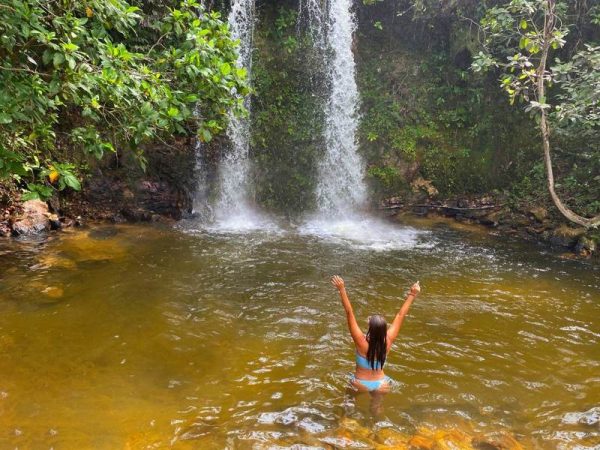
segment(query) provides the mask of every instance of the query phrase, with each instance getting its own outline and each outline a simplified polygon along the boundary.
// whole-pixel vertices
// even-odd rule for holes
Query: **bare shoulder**
[[[358,352],[365,355],[368,351],[368,342],[366,338],[366,335],[362,334],[362,336],[358,343],[356,341],[356,345]]]

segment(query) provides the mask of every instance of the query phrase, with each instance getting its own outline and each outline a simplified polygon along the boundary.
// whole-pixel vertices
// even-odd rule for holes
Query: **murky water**
[[[598,448],[600,443],[600,268],[597,263],[565,260],[540,248],[482,235],[473,235],[437,225],[427,231],[405,230],[409,240],[401,246],[364,245],[348,240],[292,231],[227,235],[136,226],[101,227],[52,235],[49,240],[0,242],[0,448],[114,449],[155,448],[375,448],[378,444],[430,438],[440,431],[469,440],[482,434],[512,436],[527,448]],[[356,398],[346,395],[347,373],[353,369],[353,351],[339,300],[327,278],[336,272],[344,276],[361,324],[371,312],[393,318],[408,284],[419,278],[424,290],[415,303],[386,366],[386,373],[397,381],[393,392],[384,398],[384,412],[373,416],[367,395]]]

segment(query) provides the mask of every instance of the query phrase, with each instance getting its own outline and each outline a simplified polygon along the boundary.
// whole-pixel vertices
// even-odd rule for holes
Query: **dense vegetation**
[[[242,111],[237,93],[246,94],[245,70],[235,68],[236,44],[230,38],[227,26],[216,12],[207,12],[196,0],[185,0],[178,5],[165,2],[79,1],[48,2],[39,0],[9,0],[0,4],[0,178],[12,178],[25,190],[24,198],[49,198],[56,189],[80,189],[79,175],[90,162],[90,157],[99,159],[109,152],[120,158],[135,159],[142,168],[147,164],[143,149],[144,143],[194,134],[206,142],[222,130],[229,110]]]
[[[354,47],[361,100],[359,147],[368,165],[367,174],[374,202],[394,196],[407,203],[491,194],[516,207],[525,204],[550,204],[539,122],[543,114],[548,125],[557,196],[579,215],[590,216],[600,213],[600,84],[599,79],[600,5],[587,1],[512,0],[506,1],[362,0],[355,5],[359,24]],[[235,70],[235,45],[217,11],[227,14],[229,1],[207,2],[208,11],[192,0],[182,2],[44,2],[32,0],[10,0],[0,6],[0,177],[14,179],[27,197],[46,197],[63,188],[80,188],[80,180],[100,156],[114,165],[145,165],[155,149],[180,137],[196,135],[207,142],[224,130],[228,109],[243,113],[238,93],[247,93],[244,70]],[[315,169],[323,150],[322,134],[326,77],[297,0],[274,1],[257,1],[257,27],[255,31],[251,94],[252,124],[251,148],[257,202],[269,209],[295,214],[314,206]],[[555,3],[556,22],[548,48],[544,83],[545,95],[536,94],[536,75],[531,66],[539,63],[543,45],[539,31],[545,5]],[[204,150],[214,163],[225,146],[220,138]]]
[[[507,99],[503,90],[506,83],[501,67],[488,64],[483,72],[481,54],[490,58],[492,48],[485,45],[485,29],[508,2],[439,2],[391,1],[365,1],[358,7],[359,27],[355,44],[361,101],[360,149],[368,163],[368,173],[374,200],[397,195],[409,202],[417,202],[438,193],[438,198],[497,193],[514,203],[544,203],[549,200],[545,180],[542,147],[536,113],[521,99]],[[254,107],[253,148],[257,155],[259,196],[267,205],[286,210],[311,206],[315,174],[310,169],[318,158],[322,121],[318,115],[319,89],[323,75],[310,56],[311,43],[302,17],[296,16],[297,2],[262,2],[260,12],[258,55],[253,76],[256,93]],[[556,100],[552,115],[554,164],[557,175],[557,189],[569,205],[582,214],[592,215],[600,211],[600,154],[597,120],[598,84],[592,76],[599,73],[593,43],[599,36],[595,9],[583,2],[560,10],[564,31],[564,44],[554,50],[552,69],[557,75],[549,95]],[[285,168],[264,175],[260,170],[271,165]],[[539,7],[544,1],[513,3]],[[576,114],[579,120],[565,119],[568,110]],[[509,53],[506,48],[497,58],[502,59]],[[296,190],[297,183],[306,188]],[[512,23],[519,20],[504,17]],[[577,97],[579,102],[566,102]]]

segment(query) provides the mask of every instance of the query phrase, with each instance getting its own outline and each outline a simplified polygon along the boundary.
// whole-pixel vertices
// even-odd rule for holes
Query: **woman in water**
[[[356,347],[356,366],[355,373],[351,381],[352,386],[358,391],[376,393],[384,393],[390,390],[390,378],[384,375],[383,367],[392,344],[396,338],[412,303],[420,291],[420,286],[418,281],[413,285],[401,308],[395,317],[389,329],[384,318],[380,315],[373,315],[368,318],[368,331],[366,336],[361,330],[355,318],[351,303],[346,292],[343,278],[334,275],[331,279],[332,284],[338,289],[346,314],[349,330]]]

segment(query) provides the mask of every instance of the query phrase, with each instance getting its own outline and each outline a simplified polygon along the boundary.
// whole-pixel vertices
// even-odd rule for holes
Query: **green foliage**
[[[539,98],[535,87],[538,79],[537,68],[542,49],[545,45],[544,24],[549,5],[547,0],[512,0],[507,5],[491,8],[481,22],[482,28],[486,31],[484,44],[488,52],[481,52],[475,61],[473,68],[477,71],[493,66],[502,68],[501,86],[509,96],[511,104],[518,100],[523,100],[528,103],[528,108],[533,110],[546,109],[550,107],[546,102],[547,98]],[[559,16],[558,25],[554,27],[548,45],[555,49],[565,46],[568,29],[559,15],[566,13],[566,4],[558,1],[556,11]],[[552,71],[544,74],[546,82],[552,82],[554,78]]]
[[[361,149],[370,167],[383,168],[396,168],[398,175],[409,179],[392,184],[378,171],[370,173],[371,186],[376,197],[407,195],[409,183],[416,177],[421,176],[432,182],[442,195],[478,194],[505,188],[513,178],[522,176],[529,169],[533,155],[537,155],[537,143],[519,112],[511,111],[508,105],[503,104],[501,95],[489,86],[493,81],[457,67],[447,50],[426,52],[409,46],[400,51],[394,41],[394,48],[378,49],[366,46],[361,54],[362,60],[359,70],[359,86],[363,103],[362,119],[359,132]]]
[[[319,65],[311,61],[313,47],[308,33],[298,32],[296,11],[283,6],[273,6],[263,11],[266,16],[261,27],[255,31],[256,46],[260,49],[253,61],[253,86],[256,94],[252,99],[252,149],[256,170],[256,200],[265,207],[291,214],[297,214],[313,206],[313,194],[316,182],[316,165],[321,141],[323,120],[321,98],[312,94],[316,86],[311,83],[312,70]]]
[[[586,44],[583,49],[576,53],[568,62],[562,63],[557,59],[558,64],[553,67],[552,71],[561,90],[558,94],[555,119],[560,127],[574,127],[578,133],[583,131],[588,133],[600,130],[600,46],[594,46]]]
[[[7,0],[0,9],[0,148],[4,148],[1,158],[0,175],[11,174],[32,179],[54,168],[63,172],[59,180],[59,189],[80,187],[71,177],[71,168],[51,162],[58,149],[69,147],[71,159],[85,161],[88,155],[100,159],[107,153],[130,153],[143,167],[146,162],[140,147],[146,142],[171,136],[198,133],[201,139],[209,140],[223,129],[229,109],[240,114],[244,107],[234,92],[246,93],[245,72],[235,69],[236,43],[230,39],[228,28],[216,12],[207,12],[196,0],[184,0],[178,7],[160,10],[146,17],[140,9],[121,0],[76,2],[47,2],[39,0]],[[47,192],[32,185],[31,191],[43,198]]]
[[[45,201],[49,199],[53,195],[54,191],[50,186],[44,184],[34,183],[26,183],[27,188],[23,190],[23,193],[20,199],[24,201],[33,200],[41,200]]]
[[[554,153],[559,157],[552,161],[560,175],[554,185],[566,202],[586,214],[597,214],[600,191],[597,174],[600,167],[600,56],[598,46],[584,41],[586,36],[580,23],[569,23],[569,4],[558,0],[554,9],[554,0],[512,0],[508,4],[490,9],[481,23],[485,34],[484,49],[476,60],[474,70],[485,70],[493,67],[500,69],[501,86],[508,94],[512,105],[517,100],[525,102],[527,110],[537,117],[539,112],[543,121],[548,116],[554,129],[553,140]],[[555,56],[568,44],[567,38],[572,28],[580,34],[572,45],[563,62]],[[529,177],[525,177],[517,191],[523,191],[523,185],[528,187]],[[587,13],[594,20],[596,12],[592,7]],[[557,64],[551,64],[554,57]]]
[[[368,169],[367,173],[376,195],[379,197],[390,197],[395,195],[399,192],[401,192],[407,188],[407,184],[406,181],[397,167],[391,166],[382,166],[384,167],[373,166]]]
[[[0,146],[0,181],[10,178],[15,178],[19,179],[21,177],[26,176],[30,169],[28,165],[25,161],[25,157],[18,153],[6,149]]]

